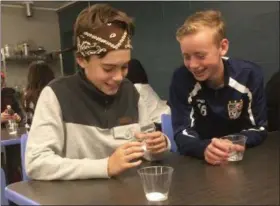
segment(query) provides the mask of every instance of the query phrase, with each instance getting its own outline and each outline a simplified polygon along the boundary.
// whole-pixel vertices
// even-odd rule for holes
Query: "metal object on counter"
[[[5,59],[5,55],[4,48],[1,48],[1,61]]]
[[[26,42],[20,42],[22,43],[18,43],[15,47],[15,55],[20,57],[23,56],[29,56],[29,44]]]
[[[28,43],[23,43],[23,54],[24,56],[28,56],[29,54],[29,47]]]
[[[12,56],[13,53],[12,48],[10,45],[6,44],[4,47],[4,55],[6,58]]]

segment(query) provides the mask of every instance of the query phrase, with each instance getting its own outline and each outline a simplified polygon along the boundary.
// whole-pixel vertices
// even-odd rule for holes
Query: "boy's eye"
[[[203,59],[206,57],[206,54],[199,53],[195,55],[198,57],[196,58]]]
[[[120,68],[123,70],[127,69],[128,67],[128,65],[124,65]]]
[[[186,60],[190,60],[190,56],[188,55],[184,55],[184,59]]]
[[[109,67],[103,66],[103,70],[106,72],[110,72],[114,70],[114,68],[113,67]]]

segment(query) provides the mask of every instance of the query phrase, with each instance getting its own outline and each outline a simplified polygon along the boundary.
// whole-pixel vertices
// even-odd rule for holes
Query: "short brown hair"
[[[226,36],[225,31],[225,22],[222,17],[222,15],[220,11],[210,10],[207,10],[203,11],[197,12],[187,18],[182,26],[177,30],[176,35],[177,40],[179,40],[183,37],[190,34],[193,34],[199,31],[201,28],[206,27],[210,28],[215,29],[215,43],[219,44],[220,41]]]
[[[91,6],[86,8],[80,12],[78,16],[74,25],[74,45],[76,46],[77,37],[83,32],[86,30],[92,30],[97,28],[100,27],[105,24],[114,22],[118,24],[119,27],[127,31],[129,36],[133,36],[134,32],[134,28],[133,19],[130,17],[125,13],[112,7],[108,4],[95,4]]]

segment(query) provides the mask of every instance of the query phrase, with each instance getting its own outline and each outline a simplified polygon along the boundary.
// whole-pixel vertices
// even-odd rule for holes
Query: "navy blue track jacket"
[[[205,82],[198,82],[188,70],[185,65],[175,70],[170,87],[169,104],[171,108],[172,118],[172,124],[174,132],[174,138],[180,154],[192,156],[200,158],[204,158],[204,151],[213,137],[221,137],[226,135],[239,133],[244,134],[247,138],[246,147],[252,147],[260,144],[267,135],[266,126],[267,122],[266,111],[266,103],[264,93],[263,76],[261,68],[257,65],[248,61],[227,58],[223,58],[224,68],[224,76],[225,78],[224,87],[217,89],[213,89],[208,87]]]

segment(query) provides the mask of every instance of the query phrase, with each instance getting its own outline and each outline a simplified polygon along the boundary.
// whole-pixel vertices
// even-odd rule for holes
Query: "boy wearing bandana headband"
[[[146,123],[152,123],[151,118],[160,124],[160,117],[151,117],[151,112],[142,101],[135,87],[125,77],[127,73],[131,52],[131,39],[133,32],[132,20],[125,14],[105,4],[96,4],[80,12],[75,24],[75,40],[77,49],[76,60],[82,70],[72,76],[61,78],[50,83],[42,92],[38,101],[27,144],[25,160],[27,173],[31,178],[41,180],[52,180],[61,179],[66,180],[96,178],[106,178],[117,175],[126,170],[141,164],[141,158],[148,160],[161,159],[170,148],[170,141],[159,131],[148,133],[140,128],[148,128]],[[144,149],[141,141],[145,138],[146,148]]]

